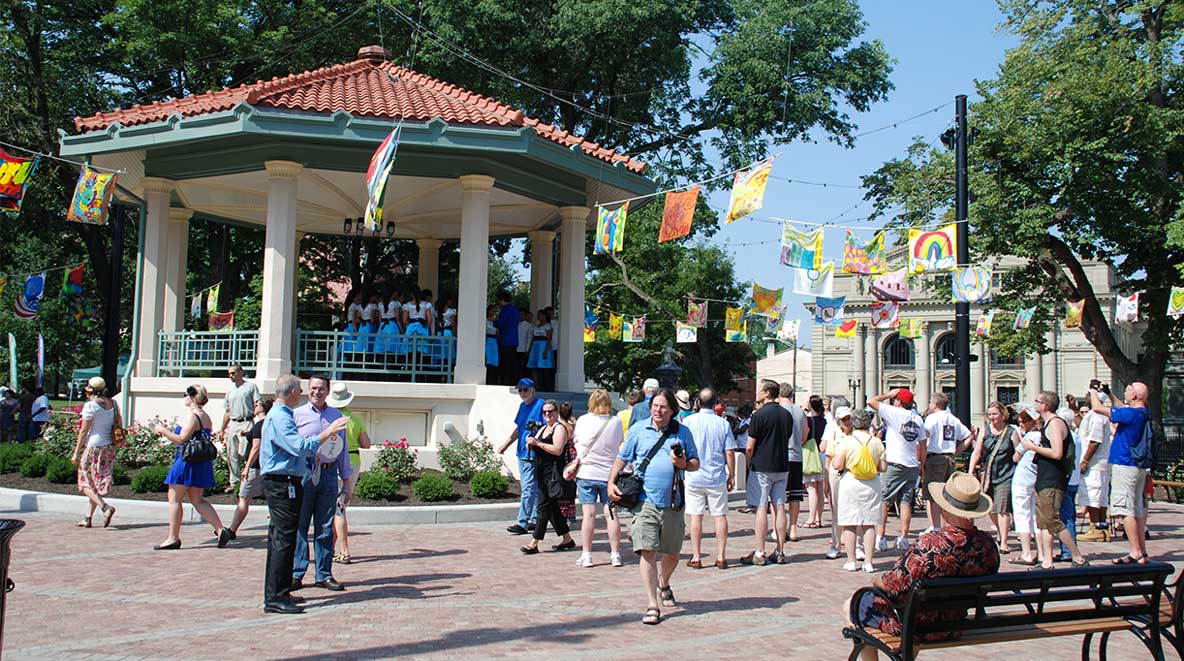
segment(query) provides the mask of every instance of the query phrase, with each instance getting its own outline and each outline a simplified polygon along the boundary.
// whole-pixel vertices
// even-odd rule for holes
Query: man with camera
[[[538,499],[535,454],[525,440],[544,425],[542,413],[543,401],[536,397],[536,384],[531,378],[522,378],[517,385],[517,391],[522,401],[515,419],[515,428],[504,443],[498,448],[498,454],[504,453],[511,444],[517,444],[517,454],[521,487],[520,508],[517,522],[508,527],[506,531],[516,535],[526,534],[534,529]]]
[[[673,419],[679,408],[675,393],[668,388],[661,388],[651,397],[649,418],[631,428],[610,473],[608,489],[610,500],[621,504],[625,495],[617,481],[627,478],[621,471],[627,465],[635,465],[635,473],[643,482],[639,500],[632,508],[634,516],[631,527],[632,546],[641,557],[640,570],[647,597],[647,606],[642,623],[656,626],[661,620],[660,606],[673,607],[677,605],[669,581],[678,563],[685,531],[681,471],[696,471],[699,467],[699,457],[690,430]],[[657,565],[659,556],[661,560],[660,574]]]

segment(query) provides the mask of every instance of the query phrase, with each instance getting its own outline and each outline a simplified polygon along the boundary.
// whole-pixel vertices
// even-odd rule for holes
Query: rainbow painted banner
[[[0,211],[19,212],[29,181],[34,173],[39,162],[39,155],[27,158],[12,156],[0,147]]]
[[[609,254],[622,250],[629,203],[627,201],[615,210],[609,211],[603,207],[598,207],[598,217],[594,248],[594,254]]]
[[[918,274],[935,271],[949,271],[957,267],[956,225],[952,224],[939,229],[927,231],[916,228],[909,229],[909,272]]]
[[[383,208],[382,208],[386,187],[397,150],[401,123],[385,138],[371,158],[366,175],[366,183],[368,199],[364,215],[365,227],[373,232],[380,231],[382,224]]]
[[[697,342],[697,334],[698,328],[692,325],[679,322],[676,326],[676,343],[693,343]]]

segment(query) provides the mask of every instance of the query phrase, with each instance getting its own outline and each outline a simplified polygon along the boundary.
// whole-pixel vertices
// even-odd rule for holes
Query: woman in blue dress
[[[491,305],[487,307],[487,315],[485,327],[485,362],[487,374],[486,384],[497,383],[499,360],[498,331],[495,322],[499,312],[498,306]]]
[[[388,297],[387,303],[382,308],[382,323],[379,331],[383,337],[378,338],[382,348],[376,346],[375,350],[391,354],[404,354],[403,343],[402,339],[398,336],[402,335],[402,327],[400,323],[402,315],[402,305],[393,289]]]
[[[425,308],[419,292],[413,289],[408,301],[403,305],[405,322],[404,331],[407,341],[405,346],[407,351],[424,351],[427,347],[427,343],[417,338],[429,336],[429,327],[425,315]],[[429,301],[426,309],[430,310],[431,306]]]
[[[538,312],[537,321],[533,330],[527,366],[533,373],[534,380],[541,385],[547,382],[547,376],[550,370],[554,368],[554,354],[552,350],[552,327],[549,314],[545,309]]]
[[[441,314],[442,330],[441,335],[444,337],[455,337],[455,323],[457,312],[454,303],[454,298],[448,296],[445,300],[442,316]],[[450,363],[455,363],[455,345],[446,340],[440,344],[440,357]]]
[[[155,421],[151,426],[153,431],[164,436],[176,446],[174,462],[164,481],[168,488],[169,516],[169,535],[165,541],[153,548],[157,550],[177,550],[181,548],[180,532],[183,514],[183,501],[187,498],[204,520],[213,526],[219,548],[224,548],[231,539],[231,532],[223,527],[220,517],[204,496],[203,490],[216,487],[213,461],[197,462],[187,462],[182,457],[181,446],[193,437],[211,439],[212,422],[203,408],[208,401],[207,389],[200,385],[190,385],[184,393],[184,404],[192,413],[172,430]]]

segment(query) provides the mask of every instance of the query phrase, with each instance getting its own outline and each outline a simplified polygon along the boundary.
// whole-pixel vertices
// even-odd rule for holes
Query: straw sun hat
[[[951,474],[947,482],[941,483],[933,482],[928,487],[929,495],[933,503],[952,515],[972,519],[985,515],[989,512],[992,506],[992,499],[982,493],[979,481],[969,474],[958,471]]]

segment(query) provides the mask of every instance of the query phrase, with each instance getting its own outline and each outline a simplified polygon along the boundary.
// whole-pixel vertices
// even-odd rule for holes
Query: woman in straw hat
[[[78,490],[88,497],[87,513],[77,526],[91,528],[95,509],[101,510],[104,515],[103,527],[108,527],[116,511],[114,507],[107,504],[103,497],[108,494],[113,483],[113,471],[116,455],[114,440],[114,429],[122,429],[122,422],[118,408],[113,399],[107,396],[105,379],[97,376],[90,379],[85,389],[88,399],[81,412],[81,419],[76,446],[70,461],[78,467],[77,480]]]
[[[361,460],[360,449],[370,449],[371,440],[366,430],[363,418],[348,408],[355,396],[344,381],[334,381],[331,386],[331,391],[326,400],[327,406],[339,409],[348,422],[346,428],[347,450],[351,467],[353,471],[349,477],[339,483],[339,492],[336,515],[334,521],[336,552],[332,561],[342,564],[352,564],[348,540],[348,524],[346,516],[346,510],[352,498],[361,469]]]
[[[943,511],[945,526],[923,535],[899,557],[892,570],[872,581],[896,607],[901,607],[915,584],[923,580],[938,578],[976,577],[996,574],[999,568],[999,552],[992,535],[975,527],[975,520],[990,512],[993,500],[983,493],[977,478],[962,472],[954,472],[946,482],[935,482],[928,485],[929,502]],[[862,626],[881,630],[892,635],[901,635],[901,625],[889,603],[883,598],[869,592],[862,597],[857,610],[857,618]],[[965,608],[954,608],[947,611],[937,611],[921,616],[924,622],[953,622],[966,618]],[[921,635],[921,641],[942,640],[954,634],[946,632]],[[874,648],[864,647],[860,658],[875,659],[877,654]],[[849,601],[844,607],[844,615],[851,613]]]

